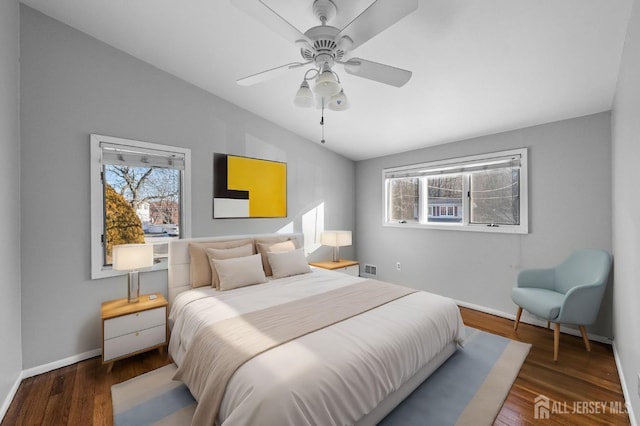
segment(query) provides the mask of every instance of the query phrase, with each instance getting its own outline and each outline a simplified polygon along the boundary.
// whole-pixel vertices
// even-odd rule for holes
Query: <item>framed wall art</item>
[[[287,163],[216,153],[214,153],[213,164],[213,218],[281,218],[287,216]]]

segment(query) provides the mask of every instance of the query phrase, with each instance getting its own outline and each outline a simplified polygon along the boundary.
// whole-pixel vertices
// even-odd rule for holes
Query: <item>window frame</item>
[[[126,271],[115,271],[111,266],[103,265],[104,205],[104,188],[101,175],[103,170],[101,143],[114,144],[159,151],[168,151],[183,154],[185,162],[181,180],[180,225],[180,239],[190,238],[191,234],[191,149],[109,136],[95,134],[90,134],[90,166],[91,214],[91,280],[128,274]],[[166,270],[168,261],[162,261],[153,265],[149,270]]]
[[[528,148],[523,148],[489,153],[401,166],[382,168],[382,227],[447,230],[481,232],[517,234],[529,234],[528,223]],[[470,175],[474,171],[455,171],[450,174],[463,174],[463,194],[463,198],[461,223],[426,223],[428,215],[428,208],[425,189],[420,189],[420,199],[418,207],[420,223],[408,222],[388,221],[388,191],[387,178],[388,174],[415,171],[422,169],[451,169],[462,168],[474,163],[481,163],[516,156],[520,157],[519,207],[520,225],[510,225],[502,224],[495,226],[487,224],[475,224],[470,222],[470,199],[469,195]],[[426,172],[421,178],[427,177]],[[427,185],[420,184],[421,188]]]

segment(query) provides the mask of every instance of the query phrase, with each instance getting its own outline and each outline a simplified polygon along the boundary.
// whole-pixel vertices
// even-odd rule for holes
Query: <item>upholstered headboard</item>
[[[190,266],[189,243],[196,242],[206,242],[227,241],[239,239],[256,238],[260,238],[274,236],[286,236],[297,241],[297,247],[304,247],[303,234],[297,233],[290,233],[284,234],[277,233],[273,234],[258,234],[194,238],[174,240],[169,242],[168,253],[168,293],[170,304],[180,292],[191,289],[190,276]]]

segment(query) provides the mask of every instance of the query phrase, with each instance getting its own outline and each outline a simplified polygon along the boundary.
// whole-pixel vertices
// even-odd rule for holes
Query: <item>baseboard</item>
[[[515,315],[501,311],[486,307],[465,302],[457,300],[455,300],[458,305],[467,308],[497,316],[509,319],[515,321]],[[547,325],[546,321],[538,320],[528,317],[526,318],[521,318],[520,322],[545,328]],[[608,338],[591,333],[589,333],[589,339],[595,341],[611,345],[612,344],[612,340]],[[563,326],[561,325],[560,331],[563,333],[581,337],[580,331],[572,328]]]
[[[10,406],[11,402],[12,402],[23,379],[23,372],[20,372],[14,384],[10,390],[9,394],[8,394],[0,407],[0,422],[2,422]]]
[[[613,352],[618,374],[622,389],[625,401],[625,404],[631,425],[632,426],[638,426],[635,415],[634,416],[633,408],[630,402],[631,400],[630,395],[630,390],[627,385],[618,352],[617,347],[614,340],[613,347]]]
[[[79,354],[46,364],[23,370],[22,375],[23,379],[31,377],[73,364],[91,358],[101,355],[101,349],[96,349]]]

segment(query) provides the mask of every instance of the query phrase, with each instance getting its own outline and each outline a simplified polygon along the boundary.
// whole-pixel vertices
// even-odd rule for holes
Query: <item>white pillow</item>
[[[219,289],[219,278],[218,273],[213,262],[213,259],[221,260],[240,257],[250,256],[254,254],[253,243],[250,243],[242,246],[231,248],[206,248],[205,251],[209,260],[211,271],[211,281],[212,287]]]
[[[257,252],[262,255],[263,265],[265,272],[266,276],[271,276],[272,274],[267,255],[267,253],[272,251],[275,252],[287,251],[291,251],[296,249],[294,242],[290,240],[275,242],[256,242]]]
[[[263,269],[261,255],[257,254],[255,255],[221,260],[217,259],[212,259],[219,277],[219,290],[228,290],[245,286],[262,283],[266,282],[266,277]]]
[[[299,274],[309,273],[311,270],[308,264],[302,248],[285,252],[268,252],[267,255],[271,269],[273,274],[273,278],[281,278]]]

